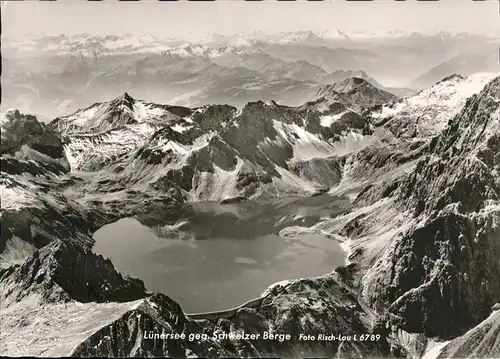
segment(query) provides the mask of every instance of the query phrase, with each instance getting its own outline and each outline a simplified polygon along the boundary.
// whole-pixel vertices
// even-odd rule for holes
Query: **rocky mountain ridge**
[[[422,333],[431,338],[449,339],[460,335],[489,315],[499,296],[495,283],[499,272],[498,247],[499,192],[497,155],[488,155],[498,153],[499,105],[499,77],[487,84],[482,92],[469,98],[464,108],[448,125],[442,134],[435,137],[420,149],[421,157],[414,162],[410,171],[399,173],[396,177],[365,188],[355,200],[364,207],[342,218],[318,224],[317,229],[325,231],[342,231],[350,237],[351,259],[367,269],[358,279],[364,300],[381,315],[386,316],[388,324],[407,333]],[[467,347],[460,357],[472,356],[473,348]]]
[[[372,122],[376,125],[382,125],[386,127],[398,137],[427,137],[435,135],[442,131],[447,125],[449,120],[459,113],[468,97],[476,93],[498,74],[492,73],[478,73],[468,77],[464,77],[456,74],[448,76],[429,88],[422,90],[418,94],[385,104],[371,114]]]
[[[362,147],[375,140],[371,126],[359,110],[351,109],[355,104],[348,98],[340,100],[323,97],[299,107],[289,107],[263,101],[248,103],[240,112],[230,106],[211,105],[193,109],[155,105],[146,105],[158,109],[151,113],[143,112],[140,107],[144,102],[127,96],[129,106],[123,106],[123,97],[79,111],[72,115],[52,121],[49,126],[63,134],[68,138],[65,150],[74,171],[98,171],[96,181],[113,183],[113,192],[126,188],[143,189],[147,188],[167,192],[171,187],[184,193],[186,197],[202,199],[222,200],[228,197],[272,195],[279,193],[311,193],[323,187],[322,183],[331,183],[331,172],[312,171],[315,167],[311,160],[334,164],[341,157]],[[363,85],[350,90],[351,95],[371,84],[360,79]],[[108,192],[111,187],[95,185]]]

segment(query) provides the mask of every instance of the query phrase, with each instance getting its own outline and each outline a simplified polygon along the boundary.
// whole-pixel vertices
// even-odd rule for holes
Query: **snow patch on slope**
[[[279,166],[275,166],[276,171],[281,175],[281,178],[273,178],[273,182],[278,190],[287,193],[293,192],[295,191],[300,193],[307,192],[311,193],[315,193],[317,189],[313,185],[312,183],[307,181],[303,179],[291,172]],[[283,194],[278,193],[278,197]]]
[[[308,132],[304,129],[296,124],[287,124],[274,120],[273,121],[273,126],[281,138],[283,140],[293,146],[293,157],[290,161],[306,161],[315,158],[323,158],[331,156],[335,153],[335,148],[330,144],[320,139],[315,135]]]
[[[384,105],[379,111],[372,113],[372,117],[379,120],[391,117],[404,116],[408,116],[417,121],[417,136],[431,136],[441,132],[446,126],[448,121],[460,112],[464,106],[467,98],[480,92],[488,82],[499,75],[498,73],[478,73],[465,78],[455,76],[444,80],[427,89],[423,90],[414,96],[405,98],[393,105]]]
[[[329,128],[332,124],[340,119],[345,113],[346,112],[343,112],[338,114],[332,115],[325,115],[320,117],[320,124],[322,127],[326,127]]]
[[[434,359],[438,358],[440,354],[443,349],[449,342],[449,341],[438,342],[430,341],[431,342],[427,345],[427,349],[421,359]]]
[[[36,249],[34,246],[25,241],[20,239],[19,237],[14,236],[6,241],[5,247],[3,251],[0,255],[0,268],[5,268],[11,265],[17,264],[21,264],[25,260],[33,254]]]
[[[210,141],[216,134],[215,132],[210,132],[202,135],[196,138],[191,145],[185,145],[177,142],[165,137],[160,139],[155,147],[152,147],[152,150],[159,150],[163,152],[171,151],[179,156],[177,162],[178,166],[170,167],[171,168],[176,168],[181,167],[185,165],[188,157],[193,153],[200,150],[208,145]]]
[[[38,199],[23,188],[24,187],[13,185],[9,185],[8,180],[3,181],[3,183],[0,183],[0,189],[1,207],[2,211],[4,210],[19,211],[27,207],[33,207],[37,206]]]
[[[236,188],[238,174],[244,163],[244,161],[239,157],[237,157],[237,163],[234,169],[230,171],[227,171],[214,164],[214,173],[205,172],[201,172],[195,175],[193,182],[194,187],[190,194],[190,200],[193,201],[205,200],[212,201],[217,201],[238,196],[239,194]]]
[[[165,110],[158,107],[153,106],[150,104],[143,103],[142,101],[137,101],[133,104],[133,108],[131,112],[133,114],[134,118],[137,122],[143,122],[149,119],[157,118],[161,117],[165,115]]]
[[[124,128],[113,130],[103,134],[83,136],[72,136],[69,144],[65,145],[65,153],[71,167],[71,171],[78,171],[84,169],[88,162],[92,158],[102,161],[110,161],[133,151],[144,144],[157,129],[158,127],[145,123],[128,126]]]

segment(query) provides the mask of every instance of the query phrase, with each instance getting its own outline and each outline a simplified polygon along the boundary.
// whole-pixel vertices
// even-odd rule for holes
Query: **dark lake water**
[[[322,275],[330,272],[344,263],[345,255],[338,242],[315,234],[299,235],[292,238],[283,238],[276,234],[283,228],[292,225],[310,226],[321,218],[334,216],[349,207],[348,201],[324,195],[310,198],[286,198],[249,201],[243,203],[222,205],[215,202],[205,202],[186,205],[180,209],[176,219],[163,220],[161,211],[146,217],[126,218],[105,226],[95,233],[96,244],[93,251],[110,258],[118,271],[142,279],[150,290],[162,292],[177,301],[186,313],[220,310],[237,306],[261,294],[269,285],[282,280]]]

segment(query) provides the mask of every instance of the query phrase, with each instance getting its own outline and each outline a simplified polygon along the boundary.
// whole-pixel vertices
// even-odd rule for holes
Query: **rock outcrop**
[[[109,259],[104,259],[101,255],[97,255],[75,243],[71,242],[55,241],[38,250],[22,264],[12,266],[0,271],[1,299],[2,307],[6,307],[10,304],[22,301],[26,297],[38,294],[42,298],[42,302],[55,302],[75,300],[82,303],[93,302],[125,302],[145,297],[144,284],[139,280],[131,278],[123,278],[114,268]]]
[[[48,167],[55,172],[67,172],[69,169],[69,164],[65,156],[63,142],[57,134],[48,126],[38,121],[36,117],[31,115],[22,114],[17,110],[4,112],[0,118],[1,138],[1,153],[2,157],[6,157],[15,158],[28,161],[33,160],[40,164]]]
[[[500,330],[500,318],[498,310],[496,310],[486,319],[463,335],[445,344],[441,349],[437,357],[438,359],[451,358],[495,358],[500,356],[500,349],[498,345],[498,338]]]
[[[120,277],[109,261],[88,251],[83,251],[72,245],[57,243],[45,247],[24,263],[1,272],[2,292],[4,296],[0,313],[7,320],[1,324],[12,328],[19,326],[18,331],[1,331],[2,353],[8,355],[29,355],[126,357],[130,356],[225,357],[285,356],[289,357],[316,356],[332,353],[337,357],[362,357],[362,353],[370,353],[378,357],[405,357],[407,352],[393,339],[387,336],[387,331],[377,323],[375,314],[357,302],[356,294],[344,283],[349,276],[349,270],[340,270],[336,273],[315,279],[301,280],[278,284],[270,288],[256,305],[239,308],[228,316],[207,315],[193,319],[185,315],[179,305],[163,294],[146,294],[141,281]],[[315,336],[325,335],[331,339],[309,341],[299,336],[304,333]],[[36,345],[27,345],[39,335],[42,330],[46,334]],[[370,340],[352,340],[361,333]],[[343,341],[330,338],[340,334],[346,337]],[[17,340],[20,334],[24,341]]]

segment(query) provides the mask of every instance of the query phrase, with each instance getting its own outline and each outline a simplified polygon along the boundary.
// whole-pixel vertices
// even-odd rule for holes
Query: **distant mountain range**
[[[44,118],[59,116],[86,106],[95,101],[105,101],[127,91],[137,97],[160,103],[167,103],[186,106],[199,106],[209,103],[225,103],[239,108],[250,101],[273,100],[281,104],[295,106],[313,98],[320,87],[354,76],[367,79],[373,85],[400,96],[408,96],[452,73],[464,75],[480,71],[496,71],[500,65],[495,60],[495,52],[499,40],[472,34],[434,33],[430,34],[397,32],[365,34],[348,33],[335,29],[320,34],[304,31],[275,34],[252,33],[231,36],[211,35],[199,40],[186,35],[184,39],[156,38],[150,35],[98,36],[87,34],[68,36],[33,36],[18,40],[2,39],[3,70],[2,75],[3,97],[2,109],[17,108]]]

